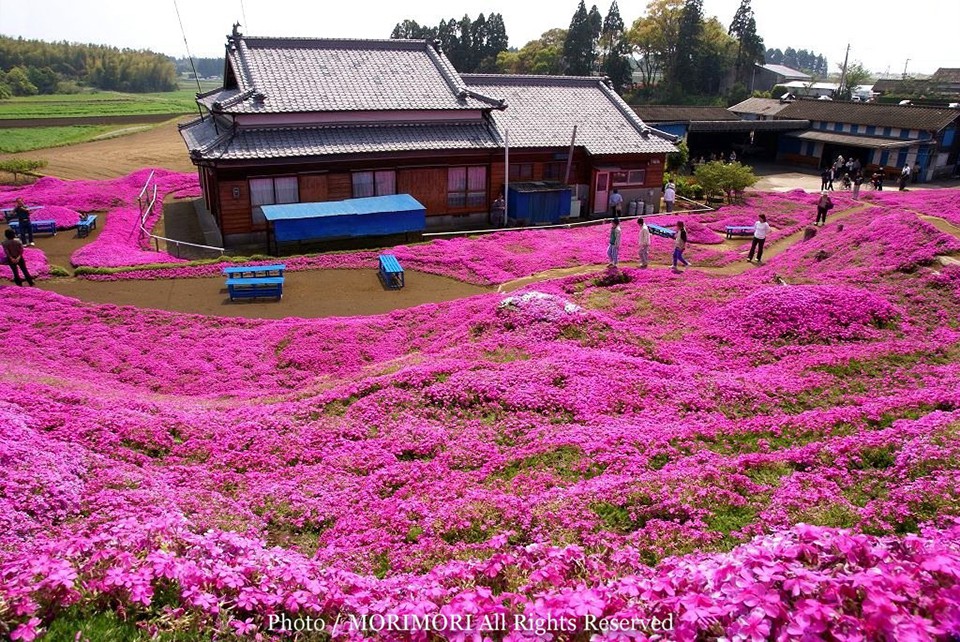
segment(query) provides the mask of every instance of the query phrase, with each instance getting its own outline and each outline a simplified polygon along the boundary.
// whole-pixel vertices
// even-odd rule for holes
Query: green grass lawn
[[[0,128],[0,153],[14,153],[74,144],[88,141],[113,134],[129,133],[144,128],[119,125],[106,125],[100,126],[85,125],[81,126],[47,127],[12,128]]]

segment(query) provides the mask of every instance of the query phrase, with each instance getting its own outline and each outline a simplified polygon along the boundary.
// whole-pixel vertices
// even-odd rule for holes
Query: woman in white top
[[[638,218],[638,224],[640,225],[639,242],[639,252],[640,268],[648,268],[649,252],[651,241],[651,235],[648,227],[644,222],[643,218]]]
[[[762,256],[765,240],[771,228],[767,222],[765,214],[759,214],[759,219],[754,226],[754,233],[747,261],[752,262],[756,250],[758,264],[762,264]]]

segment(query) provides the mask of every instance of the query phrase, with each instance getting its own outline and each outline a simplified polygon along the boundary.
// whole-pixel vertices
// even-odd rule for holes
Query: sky
[[[578,0],[348,0],[72,0],[0,0],[0,34],[7,36],[108,45],[122,48],[147,49],[177,57],[223,57],[225,40],[234,22],[239,22],[243,33],[254,36],[345,38],[387,38],[396,23],[408,18],[421,24],[436,25],[440,20],[496,12],[503,16],[511,47],[520,47],[554,27],[568,28]],[[838,70],[849,43],[851,62],[860,62],[876,75],[930,74],[940,67],[960,67],[960,0],[911,0],[907,3],[884,0],[865,2],[837,0],[808,0],[794,3],[781,0],[752,0],[759,32],[768,47],[812,50],[827,57],[832,72]],[[728,26],[741,0],[703,0],[704,15],[715,16]],[[648,0],[619,0],[620,14],[628,25],[644,14]],[[603,16],[609,11],[609,0],[600,0],[597,6]]]

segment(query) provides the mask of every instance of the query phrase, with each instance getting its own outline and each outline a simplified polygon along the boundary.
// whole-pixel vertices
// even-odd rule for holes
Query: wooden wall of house
[[[311,174],[309,175],[301,175],[299,178],[299,196],[301,202],[321,202],[329,200],[328,193],[328,174]]]
[[[396,176],[396,190],[398,194],[410,194],[425,207],[428,216],[447,213],[447,187],[448,183],[447,168],[441,167],[439,168],[422,168],[398,169]]]
[[[328,174],[327,183],[327,187],[328,191],[327,200],[335,201],[344,200],[352,198],[352,193],[353,187],[351,174],[348,172],[332,172]]]
[[[220,213],[219,220],[223,234],[238,234],[250,232],[252,228],[250,197],[247,180],[234,180],[232,181],[222,181],[218,183],[218,198],[220,205]],[[239,190],[237,199],[233,196],[235,188]]]

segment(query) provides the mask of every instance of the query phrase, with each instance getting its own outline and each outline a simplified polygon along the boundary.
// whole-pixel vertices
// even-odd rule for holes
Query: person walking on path
[[[14,213],[18,222],[18,228],[21,243],[25,246],[33,246],[34,244],[32,225],[30,218],[30,210],[26,207],[22,198],[17,198]]]
[[[5,239],[1,244],[5,256],[5,260],[12,270],[14,282],[18,286],[22,286],[24,278],[30,286],[34,286],[34,281],[27,268],[24,258],[24,248],[23,244],[16,236],[12,229],[8,228],[5,232]],[[20,274],[22,270],[23,279]]]
[[[676,198],[676,186],[672,181],[667,183],[664,193],[664,199],[667,213],[673,212]]]
[[[833,203],[825,189],[821,194],[820,198],[817,202],[817,217],[814,225],[825,225],[828,210],[833,208]]]
[[[608,267],[617,267],[618,263],[619,251],[621,239],[621,231],[619,217],[614,217],[612,220],[607,254],[609,261]]]
[[[755,251],[757,256],[757,265],[762,264],[762,256],[765,240],[770,231],[770,226],[767,222],[765,214],[760,213],[758,219],[754,226],[754,233],[747,261],[752,263]]]
[[[855,200],[859,200],[859,195],[860,189],[864,179],[862,174],[858,169],[855,173],[853,180],[853,191],[852,198]]]
[[[609,204],[614,218],[618,218],[622,212],[622,208],[623,198],[617,189],[614,189],[609,199]]]
[[[673,256],[672,270],[675,272],[679,272],[678,267],[678,263],[682,263],[685,267],[689,267],[689,263],[684,259],[683,254],[685,250],[687,241],[687,234],[684,223],[682,221],[678,221],[677,226],[677,231],[675,237],[675,246]]]
[[[651,235],[648,227],[642,218],[638,218],[638,225],[640,226],[639,239],[639,259],[641,268],[647,268],[649,260],[649,251],[651,243]]]

